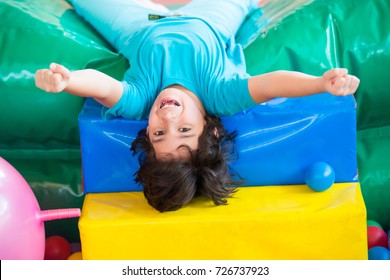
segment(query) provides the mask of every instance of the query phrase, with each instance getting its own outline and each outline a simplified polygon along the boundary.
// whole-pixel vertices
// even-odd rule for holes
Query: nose
[[[177,120],[179,116],[178,116],[177,112],[173,111],[174,110],[170,111],[167,110],[167,111],[161,113],[160,116],[163,120],[169,121],[171,122]]]

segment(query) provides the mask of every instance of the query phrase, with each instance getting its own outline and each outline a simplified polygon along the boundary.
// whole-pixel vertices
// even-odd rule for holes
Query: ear
[[[149,127],[147,125],[146,130],[146,135],[149,135]]]
[[[217,128],[215,126],[214,130],[214,134],[216,138],[219,138],[219,133]]]

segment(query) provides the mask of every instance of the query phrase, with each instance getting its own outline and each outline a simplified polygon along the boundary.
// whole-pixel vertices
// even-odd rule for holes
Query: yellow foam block
[[[83,259],[140,259],[169,260],[173,259],[194,260],[265,259],[269,260],[286,259],[367,259],[366,209],[358,183],[344,183],[334,185],[325,192],[314,192],[304,185],[296,186],[246,187],[238,190],[227,206],[216,206],[203,198],[197,198],[188,206],[176,211],[160,213],[148,205],[141,192],[92,194],[86,195],[79,224],[83,255]]]

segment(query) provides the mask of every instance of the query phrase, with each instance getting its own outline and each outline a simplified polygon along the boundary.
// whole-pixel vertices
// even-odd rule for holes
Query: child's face
[[[198,139],[202,133],[205,123],[204,119],[205,113],[203,106],[197,97],[186,89],[179,86],[173,86],[165,89],[159,94],[154,103],[150,112],[148,124],[147,133],[155,151],[157,159],[172,153],[175,157],[187,157],[188,153],[186,149],[178,149],[178,147],[184,144],[195,150],[198,148]]]

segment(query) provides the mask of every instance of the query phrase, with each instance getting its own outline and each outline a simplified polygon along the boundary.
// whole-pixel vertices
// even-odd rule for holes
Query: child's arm
[[[268,73],[250,78],[248,87],[253,100],[257,103],[262,103],[277,97],[296,97],[310,95],[324,92],[328,92],[334,95],[341,96],[349,95],[355,93],[360,82],[357,77],[348,74],[347,69],[337,68],[326,72],[320,77],[312,76],[298,72],[288,71],[277,71]]]
[[[106,107],[112,107],[118,102],[122,95],[123,87],[120,82],[98,71],[90,69],[80,70],[71,72],[65,66],[53,63],[50,65],[50,69],[41,69],[36,72],[35,79],[36,86],[48,92],[59,93],[57,92],[65,91],[71,94],[79,96],[96,98],[95,99]]]

